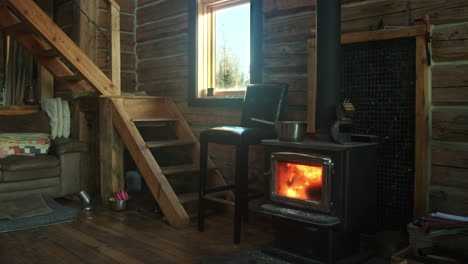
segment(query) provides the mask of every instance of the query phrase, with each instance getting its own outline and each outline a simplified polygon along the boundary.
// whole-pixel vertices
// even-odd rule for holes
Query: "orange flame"
[[[317,201],[321,201],[323,167],[319,166],[306,165],[277,161],[276,162],[276,166],[277,172],[276,177],[276,194],[298,199]]]

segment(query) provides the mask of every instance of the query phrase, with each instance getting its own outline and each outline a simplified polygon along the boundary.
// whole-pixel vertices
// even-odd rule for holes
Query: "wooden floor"
[[[140,263],[198,263],[206,256],[217,255],[262,245],[271,241],[271,224],[263,219],[252,219],[243,231],[241,244],[237,246],[232,243],[232,221],[230,217],[219,215],[208,216],[206,224],[206,231],[201,233],[197,231],[195,222],[191,223],[190,227],[179,229],[172,228],[151,212],[132,210],[116,213],[102,207],[89,212],[81,212],[78,221],[74,222],[21,231],[0,234],[0,263],[8,264],[21,263],[27,264],[38,263],[54,264],[59,263],[71,264],[76,263],[123,263],[127,264]],[[76,202],[71,206],[77,206]]]

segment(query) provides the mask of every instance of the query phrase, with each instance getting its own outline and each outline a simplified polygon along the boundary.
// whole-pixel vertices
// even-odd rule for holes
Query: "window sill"
[[[229,98],[243,98],[245,95],[246,90],[245,88],[243,89],[216,89],[214,92],[214,97]]]
[[[234,98],[206,97],[204,98],[197,98],[189,100],[189,106],[202,107],[222,107],[237,108],[241,108],[243,104],[243,98]]]

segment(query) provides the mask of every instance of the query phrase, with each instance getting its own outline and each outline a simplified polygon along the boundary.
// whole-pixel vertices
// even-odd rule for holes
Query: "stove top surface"
[[[357,142],[353,142],[346,144],[338,144],[334,142],[330,141],[326,141],[313,139],[305,139],[304,141],[300,142],[281,141],[277,139],[269,139],[265,140],[260,141],[263,145],[272,146],[288,147],[304,149],[330,150],[333,151],[343,151],[356,148],[362,148],[374,146],[377,146],[377,143]]]

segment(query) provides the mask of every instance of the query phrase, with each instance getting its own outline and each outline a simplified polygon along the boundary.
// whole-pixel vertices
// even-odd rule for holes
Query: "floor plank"
[[[90,212],[80,212],[78,220],[74,222],[26,230],[0,234],[0,263],[27,264],[58,263],[70,264],[79,263],[124,263],[128,264],[153,263],[199,263],[204,257],[237,251],[266,244],[272,240],[271,229],[268,219],[262,218],[256,217],[251,217],[250,223],[243,226],[242,241],[240,245],[232,244],[232,218],[226,215],[216,214],[206,218],[206,232],[198,232],[195,221],[188,228],[176,229],[163,222],[160,217],[150,211],[130,210],[123,212],[113,212],[100,206]],[[79,207],[78,202],[69,202],[63,202],[68,206]]]

